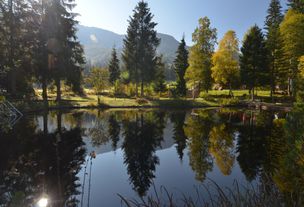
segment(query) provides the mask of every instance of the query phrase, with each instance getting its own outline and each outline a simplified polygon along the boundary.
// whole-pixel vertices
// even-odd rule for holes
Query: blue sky
[[[179,41],[184,33],[185,35],[187,44],[192,45],[192,33],[198,24],[198,18],[206,16],[210,18],[212,26],[218,29],[218,39],[222,38],[225,32],[231,29],[237,32],[239,40],[242,40],[244,35],[251,25],[256,24],[263,28],[267,9],[271,0],[147,0],[152,13],[154,14],[154,19],[158,24],[156,28],[158,32],[168,34],[173,36]],[[128,19],[139,0],[76,0],[77,6],[74,11],[81,15],[77,18],[82,25],[98,27],[112,31],[119,34],[125,34],[128,24]],[[282,7],[286,9],[286,0],[281,0]]]

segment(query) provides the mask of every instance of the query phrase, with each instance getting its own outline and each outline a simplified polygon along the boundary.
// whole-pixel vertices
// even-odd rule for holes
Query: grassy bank
[[[251,100],[247,90],[238,90],[234,91],[234,96],[232,99],[229,95],[229,91],[225,90],[219,91],[213,90],[208,93],[201,93],[199,98],[194,99],[190,98],[176,98],[154,97],[136,98],[132,97],[120,98],[116,98],[109,95],[96,96],[87,89],[85,96],[78,96],[68,92],[64,92],[62,95],[62,100],[60,104],[55,103],[55,93],[49,93],[49,105],[50,109],[75,108],[98,108],[96,107],[105,108],[149,108],[187,108],[233,106],[248,106]],[[37,90],[36,93],[36,98],[33,100],[13,100],[14,104],[21,110],[24,112],[30,112],[43,110],[43,104],[41,96],[41,91]],[[269,96],[269,91],[258,91],[256,98],[256,102],[270,103],[272,101]],[[292,103],[289,98],[282,95],[276,95],[274,98],[274,104],[279,105],[290,106]]]

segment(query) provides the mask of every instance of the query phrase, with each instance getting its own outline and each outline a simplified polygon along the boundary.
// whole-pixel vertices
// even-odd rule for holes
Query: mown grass
[[[59,105],[55,100],[56,98],[56,93],[51,91],[48,94],[49,105],[51,109],[66,108],[92,108],[97,107],[110,108],[132,108],[141,107],[180,108],[210,107],[225,106],[245,106],[247,102],[252,100],[247,90],[237,90],[233,91],[235,97],[229,97],[229,90],[212,90],[207,94],[202,92],[199,98],[194,99],[190,98],[147,97],[141,98],[130,97],[120,98],[113,97],[111,94],[105,93],[104,95],[96,96],[92,90],[86,89],[85,91],[85,95],[80,96],[68,91],[64,91],[62,94],[62,100]],[[41,90],[36,90],[36,100],[15,100],[14,103],[23,111],[31,111],[42,110],[44,109],[41,95]],[[264,91],[260,90],[256,98],[258,101],[267,102],[272,102],[269,96],[269,91]],[[275,95],[275,102],[286,103],[291,103],[288,97],[280,95]]]

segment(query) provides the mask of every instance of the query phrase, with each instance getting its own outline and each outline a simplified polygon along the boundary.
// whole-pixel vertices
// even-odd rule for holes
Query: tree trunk
[[[231,83],[229,83],[229,96],[232,97],[233,97],[233,95]]]
[[[271,101],[274,102],[273,98],[273,94],[275,90],[274,77],[274,70],[275,68],[274,63],[274,59],[273,62],[271,73],[271,92],[270,93]]]
[[[135,92],[135,96],[138,97],[138,82],[136,81],[135,85],[136,89]]]
[[[145,96],[144,95],[144,84],[142,80],[141,82],[141,97]]]
[[[251,91],[251,100],[254,101],[254,95],[255,91],[254,86]]]
[[[45,111],[48,107],[48,101],[47,88],[47,84],[45,78],[43,78],[42,83],[42,95]]]
[[[60,78],[57,78],[56,81],[56,90],[57,88],[56,95],[56,102],[60,103],[61,101],[61,83]]]

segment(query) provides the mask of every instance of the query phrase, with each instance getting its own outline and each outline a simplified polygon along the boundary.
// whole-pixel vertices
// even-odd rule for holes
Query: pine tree
[[[289,3],[288,4],[289,7],[301,13],[304,13],[304,0],[288,0]]]
[[[149,83],[153,81],[156,68],[156,47],[159,45],[160,41],[154,28],[157,24],[152,21],[153,17],[148,7],[148,3],[141,0],[135,8],[133,15],[130,19],[126,38],[124,39],[123,60],[126,69],[129,73],[130,78],[132,82],[135,82],[136,86],[136,96],[137,94],[138,85],[140,84],[141,88],[141,96],[145,95],[144,94],[144,84]]]
[[[110,72],[109,78],[109,82],[113,85],[114,85],[115,90],[114,88],[115,94],[116,92],[116,81],[119,80],[120,76],[119,60],[117,56],[117,53],[115,48],[113,48],[111,56],[111,59],[108,67],[109,69],[109,74]]]
[[[176,91],[177,91],[177,95],[182,96],[186,96],[187,90],[186,86],[185,75],[186,71],[189,66],[188,61],[188,50],[187,50],[185,41],[183,37],[178,47],[176,54],[177,54],[175,59],[174,62],[174,69],[176,74],[177,80],[176,79],[177,84]]]
[[[153,86],[154,91],[160,93],[165,91],[166,90],[165,79],[164,70],[165,72],[165,64],[163,62],[162,58],[164,57],[160,56],[158,57],[157,58],[157,64],[155,76],[155,80]]]
[[[266,16],[265,27],[267,33],[266,36],[266,45],[269,52],[269,60],[270,74],[271,98],[273,97],[273,93],[275,92],[275,87],[276,85],[278,80],[279,80],[283,78],[279,76],[279,68],[278,64],[277,64],[280,58],[282,58],[282,42],[280,37],[279,26],[283,19],[283,14],[282,16],[280,1],[278,0],[272,0],[269,6],[268,11],[268,15]]]
[[[264,36],[261,29],[256,25],[251,27],[247,33],[244,38],[243,45],[241,49],[240,64],[240,68],[242,83],[247,86],[252,96],[252,101],[254,98],[254,94],[256,86],[265,86],[268,81],[268,77],[267,54],[267,50],[265,42]]]
[[[217,35],[216,29],[211,27],[210,20],[206,17],[199,19],[199,27],[195,29],[194,33],[192,34],[192,38],[194,45],[190,48],[189,59],[189,67],[186,72],[186,79],[191,82],[194,87],[203,88],[207,93],[210,88],[212,83],[211,72],[211,61],[212,55],[214,51],[214,47],[216,43]]]

